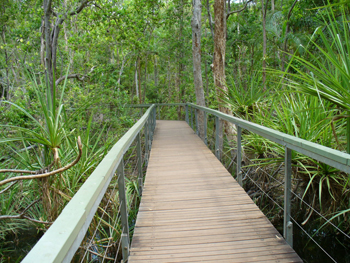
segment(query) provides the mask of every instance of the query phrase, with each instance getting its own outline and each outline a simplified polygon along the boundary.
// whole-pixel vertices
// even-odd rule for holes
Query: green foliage
[[[309,41],[319,52],[315,54],[308,49],[305,50],[310,58],[309,60],[295,55],[289,66],[297,73],[288,73],[287,76],[291,78],[288,85],[304,93],[330,101],[339,107],[345,110],[350,110],[350,106],[349,102],[350,96],[350,74],[349,72],[350,60],[348,55],[350,51],[349,28],[344,10],[342,12],[341,20],[336,19],[333,9],[329,9],[324,18],[326,32],[323,32],[323,27],[318,27]],[[292,63],[294,61],[298,62],[303,68],[298,67]],[[321,44],[317,43],[318,38],[320,38]]]
[[[11,125],[0,125],[2,127],[18,131],[19,136],[0,139],[0,143],[5,143],[17,141],[25,141],[39,144],[50,149],[52,151],[57,150],[60,146],[62,139],[66,136],[66,132],[64,128],[63,115],[63,102],[64,87],[58,102],[58,106],[56,109],[56,97],[54,93],[52,97],[47,86],[46,93],[41,90],[43,85],[39,86],[33,79],[33,88],[39,103],[39,107],[36,113],[40,116],[38,120],[29,112],[24,108],[14,103],[7,101],[3,102],[9,104],[18,110],[32,122],[31,128],[27,128]]]
[[[223,100],[229,105],[231,106],[232,110],[237,116],[248,120],[252,120],[257,112],[264,110],[268,107],[269,94],[269,90],[265,90],[263,89],[261,73],[257,72],[251,76],[250,81],[246,88],[240,79],[235,80],[231,78],[228,87],[228,92],[223,96]]]

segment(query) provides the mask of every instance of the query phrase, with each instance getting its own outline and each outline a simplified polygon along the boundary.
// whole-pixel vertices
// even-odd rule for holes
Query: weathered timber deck
[[[131,247],[129,262],[275,262],[303,262],[272,225],[244,191],[223,166],[185,122],[177,121],[157,121],[156,129],[146,176],[144,189]]]

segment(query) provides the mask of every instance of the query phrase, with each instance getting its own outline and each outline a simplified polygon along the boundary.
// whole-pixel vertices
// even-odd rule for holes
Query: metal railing
[[[236,174],[238,183],[242,186],[242,147],[241,143],[242,137],[242,128],[262,136],[285,147],[284,196],[284,211],[283,236],[292,247],[293,241],[291,214],[291,191],[292,163],[292,150],[296,151],[350,174],[350,155],[324,146],[301,139],[275,130],[237,118],[212,109],[189,103],[172,104],[133,105],[131,107],[148,108],[146,112],[142,117],[114,146],[102,161],[77,193],[67,205],[54,223],[22,262],[70,262],[82,241],[93,217],[110,182],[116,170],[119,175],[118,180],[121,220],[122,226],[121,243],[124,261],[126,261],[129,253],[129,237],[128,214],[126,207],[124,169],[123,156],[135,139],[138,159],[137,168],[139,173],[138,178],[139,191],[142,192],[143,176],[142,172],[140,131],[144,127],[145,143],[145,158],[147,162],[154,130],[157,111],[160,117],[160,107],[170,106],[185,107],[185,120],[203,139],[208,146],[207,130],[208,113],[215,117],[215,154],[220,160],[222,151],[220,142],[223,132],[220,120],[224,120],[236,126],[237,136]],[[199,133],[199,125],[198,114],[199,110],[204,113],[204,120],[203,135]]]
[[[154,132],[156,115],[155,106],[151,106],[134,126],[116,143],[66,206],[53,224],[27,255],[22,262],[70,262],[74,256],[86,234],[103,197],[116,171],[118,175],[118,181],[121,227],[121,246],[124,262],[126,262],[129,254],[129,243],[130,241],[129,232],[127,202],[126,197],[123,156],[128,150],[131,144],[136,140],[137,163],[139,192],[142,193],[143,178],[142,165],[141,140],[140,132],[144,128],[145,144],[145,161],[147,162]]]
[[[284,190],[284,209],[283,236],[290,245],[293,246],[293,224],[291,218],[291,206],[292,154],[292,150],[296,151],[300,153],[338,169],[346,173],[350,173],[350,155],[339,151],[280,132],[251,122],[228,115],[216,110],[196,105],[191,103],[186,103],[186,122],[196,131],[198,135],[205,139],[203,140],[207,145],[207,114],[212,114],[215,118],[215,138],[215,154],[219,160],[222,149],[222,143],[220,143],[220,137],[222,137],[222,127],[219,123],[220,120],[224,120],[236,126],[237,138],[236,174],[238,183],[242,186],[242,170],[241,166],[242,160],[242,148],[241,144],[242,136],[242,128],[259,135],[279,144],[285,147],[285,153]],[[204,135],[199,134],[198,111],[203,111],[204,115]]]

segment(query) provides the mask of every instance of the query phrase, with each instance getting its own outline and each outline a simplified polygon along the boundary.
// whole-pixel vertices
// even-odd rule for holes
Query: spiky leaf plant
[[[25,127],[5,124],[0,124],[0,127],[17,132],[13,136],[9,136],[0,138],[0,143],[15,143],[22,142],[24,145],[33,144],[37,145],[41,154],[37,160],[41,167],[46,170],[57,168],[61,166],[59,154],[62,142],[69,134],[66,128],[68,120],[64,118],[64,108],[63,99],[67,79],[62,88],[60,96],[56,101],[56,87],[54,87],[54,93],[50,94],[50,89],[43,80],[38,84],[34,76],[30,78],[31,82],[31,86],[35,94],[35,98],[38,103],[38,109],[27,109],[9,101],[3,101],[19,111],[30,121],[29,128]],[[45,213],[49,221],[53,220],[57,217],[60,204],[59,196],[50,190],[51,185],[56,181],[56,177],[43,178],[39,180],[42,190],[42,201]]]
[[[227,92],[223,92],[224,95],[222,99],[232,110],[233,114],[244,119],[250,120],[254,119],[255,113],[262,110],[264,111],[268,106],[266,105],[268,101],[269,94],[269,90],[264,90],[262,83],[262,77],[261,72],[255,72],[251,77],[246,87],[245,87],[241,79],[235,79],[231,78],[227,84],[228,90]]]
[[[310,40],[310,46],[305,48],[308,59],[295,55],[289,64],[290,72],[286,71],[285,76],[288,86],[300,92],[320,98],[320,105],[323,99],[332,103],[342,110],[342,117],[347,118],[347,150],[350,154],[350,59],[350,30],[349,19],[345,12],[345,7],[340,7],[341,17],[337,16],[331,7],[319,11],[323,13],[324,26],[318,27],[315,31]],[[311,50],[316,49],[317,53]]]

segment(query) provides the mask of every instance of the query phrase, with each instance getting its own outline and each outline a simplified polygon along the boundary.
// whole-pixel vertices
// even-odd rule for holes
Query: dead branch
[[[113,258],[111,258],[107,256],[102,255],[87,248],[82,247],[80,246],[79,248],[83,249],[94,255],[95,255],[104,259],[111,260],[116,260]]]
[[[82,146],[80,137],[79,135],[77,141],[79,152],[79,153],[76,159],[71,163],[63,167],[53,171],[45,173],[33,175],[23,176],[19,176],[6,179],[2,181],[0,181],[0,186],[6,184],[10,182],[21,180],[35,179],[48,177],[55,174],[60,173],[71,168],[72,167],[76,164],[77,164],[80,159],[82,155]]]
[[[49,170],[51,169],[51,168],[54,164],[54,162],[52,163],[46,167],[39,170],[33,171],[26,170],[10,169],[0,169],[0,173],[24,173],[37,175],[38,174],[45,173]]]
[[[92,67],[90,71],[87,75],[75,74],[71,74],[62,76],[56,80],[55,85],[58,86],[58,84],[67,78],[68,79],[72,79],[74,78],[80,81],[84,81],[84,79],[88,77],[86,76],[91,73],[95,68],[96,67]]]
[[[37,171],[22,170],[12,169],[2,169],[1,168],[0,173],[21,173],[34,174],[38,174]]]
[[[14,182],[1,191],[0,190],[0,194],[4,193],[5,192],[9,189],[15,184],[18,182],[16,181]]]
[[[35,219],[32,218],[24,214],[31,208],[31,207],[39,201],[40,201],[40,198],[34,201],[30,204],[23,210],[21,214],[17,215],[6,215],[0,216],[0,220],[7,219],[26,219],[36,223],[48,224],[52,224],[52,222],[48,222]]]
[[[243,8],[241,9],[232,11],[227,13],[226,18],[227,20],[229,17],[229,16],[235,13],[239,13],[243,11],[247,8],[248,4],[249,3],[253,1],[254,0],[248,0],[245,4]]]

